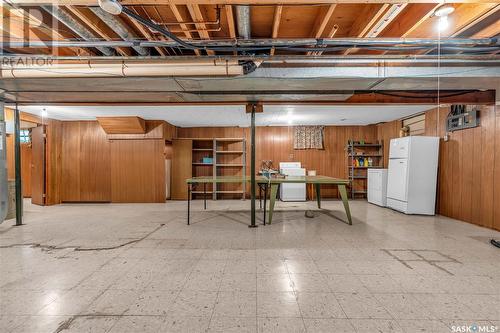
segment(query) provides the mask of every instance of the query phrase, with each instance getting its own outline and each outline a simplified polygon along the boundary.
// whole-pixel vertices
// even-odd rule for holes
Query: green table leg
[[[321,208],[321,198],[320,189],[320,185],[321,184],[317,183],[315,184],[316,196],[318,208]]]
[[[349,206],[347,193],[345,185],[338,185],[338,187],[340,194],[345,210],[347,217],[349,226],[350,225],[352,225],[352,220]]]
[[[268,224],[270,225],[272,222],[273,213],[276,199],[277,197],[277,192],[279,184],[271,184],[270,203],[269,207]]]

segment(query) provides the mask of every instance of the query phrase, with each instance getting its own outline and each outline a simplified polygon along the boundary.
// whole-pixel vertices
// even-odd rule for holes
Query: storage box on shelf
[[[347,165],[348,179],[350,180],[351,184],[349,188],[351,198],[365,198],[367,195],[367,170],[375,168],[383,168],[383,142],[371,143],[366,143],[362,141],[350,140],[348,141],[346,148],[347,158],[346,157]]]

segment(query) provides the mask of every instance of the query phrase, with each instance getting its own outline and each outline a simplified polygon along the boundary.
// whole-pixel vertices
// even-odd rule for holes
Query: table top
[[[319,176],[289,176],[286,178],[267,178],[263,176],[256,176],[256,182],[261,184],[266,183],[272,184],[291,183],[301,183],[320,184],[324,184],[345,185],[349,184],[349,180],[336,178],[325,176],[317,175]],[[194,177],[186,180],[187,184],[204,183],[239,183],[244,181],[249,182],[251,181],[251,176],[240,177],[242,176],[218,176],[214,178],[213,176],[201,176],[199,177]]]

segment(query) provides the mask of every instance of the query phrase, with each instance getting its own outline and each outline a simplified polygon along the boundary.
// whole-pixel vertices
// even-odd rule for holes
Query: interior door
[[[407,201],[407,190],[408,178],[407,174],[408,166],[406,159],[390,159],[388,169],[388,180],[387,197],[398,200],[403,201]]]
[[[186,180],[187,179],[192,177],[192,140],[179,139],[177,140],[173,140],[172,145],[173,152],[171,182],[171,199],[176,200],[187,200],[188,194]]]
[[[32,203],[38,205],[45,205],[45,134],[44,136],[45,126],[39,126],[32,129],[32,162],[31,185],[31,191]]]

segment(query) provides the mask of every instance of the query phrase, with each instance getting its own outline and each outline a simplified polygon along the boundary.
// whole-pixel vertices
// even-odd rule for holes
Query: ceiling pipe
[[[111,14],[105,11],[98,7],[90,7],[91,11],[97,16],[110,28],[115,32],[125,41],[133,40],[137,38],[132,32],[123,22],[119,17]],[[142,56],[146,56],[150,53],[148,49],[137,44],[131,46],[138,54]]]
[[[92,32],[66,12],[57,6],[50,6],[46,5],[40,7],[44,10],[50,14],[59,21],[65,25],[78,36],[86,40],[86,42],[98,42],[99,40],[94,36]],[[90,46],[97,49],[106,56],[111,56],[115,54],[114,50],[105,45]]]
[[[147,63],[127,62],[126,61],[113,63],[94,63],[88,62],[82,63],[60,64],[55,64],[42,66],[34,65],[22,65],[4,66],[0,71],[0,77],[5,79],[24,78],[66,78],[89,77],[147,77],[170,76],[220,76],[224,77],[244,75],[244,67],[237,61],[198,61],[159,63]]]
[[[247,40],[251,38],[251,34],[250,11],[250,6],[248,5],[237,5],[236,8],[236,15],[238,35],[243,39],[247,39]]]
[[[148,47],[175,47],[180,45],[175,41],[150,41],[138,40],[116,41],[89,40],[85,41],[65,41],[53,40],[51,41],[12,41],[6,42],[11,48],[70,47],[131,47],[135,46]],[[426,39],[386,38],[324,38],[321,45],[328,46],[357,47],[368,46],[398,47],[403,48],[406,46],[422,46],[435,47],[438,41],[437,39]],[[255,39],[232,41],[226,39],[205,41],[206,40],[194,40],[189,43],[201,48],[206,47],[237,47],[241,48],[260,47],[289,47],[293,49],[294,47],[313,46],[317,44],[317,39]],[[440,40],[441,46],[468,47],[476,46],[491,47],[500,47],[500,40],[496,38],[469,39],[465,38],[449,38]]]

